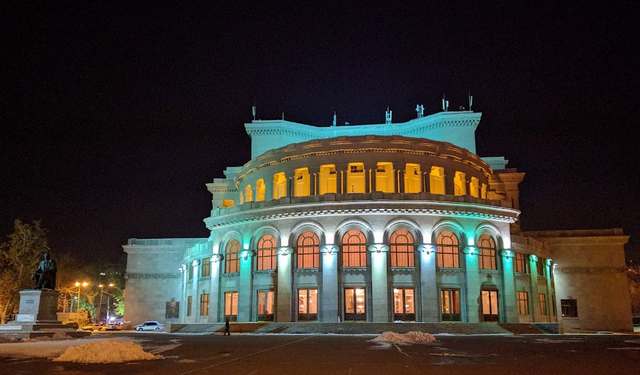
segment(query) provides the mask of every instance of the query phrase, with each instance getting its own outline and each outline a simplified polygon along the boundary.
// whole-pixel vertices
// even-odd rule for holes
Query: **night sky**
[[[3,85],[0,182],[0,235],[9,234],[14,218],[43,220],[54,251],[75,252],[81,259],[115,261],[122,257],[121,245],[130,237],[207,237],[202,219],[210,213],[210,195],[204,186],[228,166],[241,165],[250,159],[250,141],[242,125],[250,119],[250,106],[256,103],[259,119],[279,118],[282,112],[292,121],[328,126],[336,109],[339,123],[382,123],[387,105],[391,107],[396,123],[415,118],[415,104],[423,103],[427,114],[437,112],[444,92],[454,109],[465,104],[468,90],[474,95],[474,110],[484,112],[476,137],[480,156],[505,155],[512,167],[528,173],[521,187],[522,227],[528,230],[623,227],[638,249],[640,240],[640,172],[635,134],[640,126],[637,28],[638,6],[631,3],[602,2],[599,8],[532,2],[526,6],[507,2],[501,5],[477,4],[436,8],[404,5],[396,8],[368,8],[344,4],[320,8],[297,5],[276,8],[265,4],[230,9],[210,4],[210,8],[162,7],[159,1],[136,9],[121,5],[71,7],[52,4],[11,10],[7,36],[14,42],[5,46],[3,64],[9,80]]]

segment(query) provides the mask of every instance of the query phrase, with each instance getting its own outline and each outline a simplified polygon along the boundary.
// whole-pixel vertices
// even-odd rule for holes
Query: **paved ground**
[[[483,373],[498,374],[637,374],[640,368],[640,336],[610,335],[575,336],[438,336],[438,343],[434,345],[397,346],[393,345],[380,346],[367,341],[372,337],[357,336],[237,335],[229,337],[205,335],[180,335],[145,333],[123,334],[140,340],[147,351],[160,347],[173,348],[162,353],[166,359],[115,365],[87,365],[55,363],[45,359],[0,358],[0,374],[155,374],[304,374],[349,374],[475,374]]]

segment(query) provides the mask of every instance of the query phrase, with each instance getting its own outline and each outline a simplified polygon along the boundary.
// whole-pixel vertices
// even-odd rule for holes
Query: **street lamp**
[[[86,288],[86,287],[90,284],[86,281],[81,282],[77,281],[73,284],[78,288],[77,291],[77,295],[76,314],[79,310],[80,296],[80,288],[81,286]]]

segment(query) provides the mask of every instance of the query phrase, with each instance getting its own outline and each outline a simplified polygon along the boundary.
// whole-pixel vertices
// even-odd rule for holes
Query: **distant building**
[[[619,229],[601,230],[524,232],[519,230],[519,185],[525,174],[507,167],[504,157],[479,157],[475,152],[475,132],[482,114],[470,111],[445,111],[401,123],[319,127],[279,120],[253,121],[244,125],[252,141],[252,159],[242,166],[226,168],[222,177],[206,185],[212,196],[212,214],[203,220],[211,235],[207,238],[183,239],[131,239],[123,247],[128,256],[126,275],[126,318],[136,323],[147,319],[186,323],[222,322],[227,317],[236,321],[357,321],[380,322],[402,321],[523,322],[558,322],[565,332],[598,330],[629,331],[632,327],[623,248],[628,238]]]

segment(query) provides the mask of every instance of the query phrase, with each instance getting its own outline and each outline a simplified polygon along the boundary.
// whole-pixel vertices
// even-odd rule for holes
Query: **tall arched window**
[[[287,178],[285,172],[278,172],[273,175],[273,199],[275,200],[280,199],[287,196]]]
[[[398,229],[391,234],[389,241],[391,261],[391,267],[415,267],[415,258],[414,245],[415,241],[413,236],[407,229]]]
[[[478,240],[478,247],[480,251],[480,269],[497,269],[496,254],[496,245],[494,240],[491,236],[487,234],[482,234]]]
[[[360,230],[349,230],[342,236],[342,265],[346,268],[352,268],[367,267],[366,238]]]
[[[236,240],[230,240],[227,244],[225,250],[225,273],[234,273],[239,272],[239,257],[240,243]]]
[[[253,193],[252,186],[249,184],[245,186],[244,191],[244,196],[245,202],[252,202],[253,200]]]
[[[276,269],[276,239],[271,234],[267,234],[262,236],[258,242],[257,247],[257,270],[272,270]]]
[[[297,269],[319,269],[320,253],[320,245],[319,237],[314,232],[306,231],[299,235],[296,242],[297,264]]]
[[[454,194],[455,196],[466,195],[466,174],[462,172],[458,171],[456,171],[454,177]]]
[[[260,202],[265,200],[266,191],[266,187],[265,182],[263,178],[261,178],[256,181],[256,197],[255,202]]]
[[[459,259],[459,241],[457,236],[453,232],[444,230],[438,233],[436,243],[437,249],[436,253],[437,257],[437,264],[438,268],[460,268]]]
[[[445,184],[444,167],[432,166],[429,174],[430,188],[430,194],[445,194]]]

